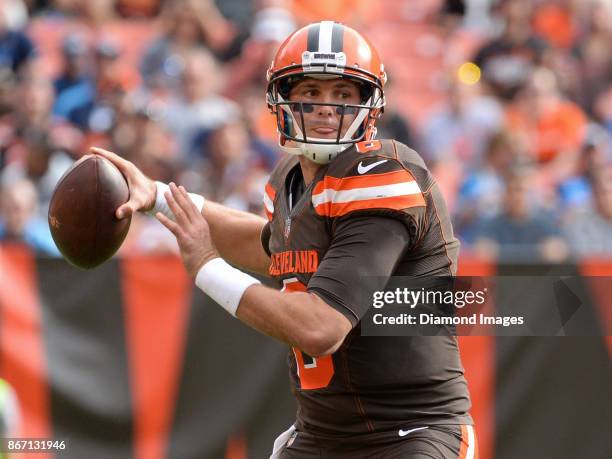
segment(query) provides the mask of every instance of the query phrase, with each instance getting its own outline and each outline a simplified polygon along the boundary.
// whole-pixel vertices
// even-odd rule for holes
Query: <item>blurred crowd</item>
[[[49,201],[59,177],[93,145],[107,148],[134,162],[148,175],[161,181],[178,181],[191,190],[235,208],[261,213],[264,183],[280,154],[276,144],[276,125],[265,104],[265,71],[278,45],[295,29],[313,20],[336,19],[363,32],[378,47],[389,72],[388,105],[379,126],[379,137],[393,137],[421,152],[444,189],[463,252],[507,260],[560,262],[573,257],[612,256],[612,0],[328,0],[324,2],[297,0],[1,0],[0,5],[0,241],[24,242],[43,254],[58,255],[45,222]],[[177,251],[174,239],[155,219],[137,216],[122,251],[128,253]],[[408,59],[412,48],[417,49],[417,59]]]

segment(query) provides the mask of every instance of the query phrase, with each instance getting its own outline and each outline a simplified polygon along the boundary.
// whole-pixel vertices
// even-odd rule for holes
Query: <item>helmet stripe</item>
[[[307,51],[314,52],[318,51],[319,36],[320,24],[318,23],[312,25],[308,28],[307,47]]]
[[[332,50],[332,33],[334,25],[334,21],[322,21],[321,23],[319,35],[318,51],[322,53],[330,53]]]
[[[344,26],[335,22],[333,26],[332,38],[331,51],[335,53],[338,53],[343,51]]]

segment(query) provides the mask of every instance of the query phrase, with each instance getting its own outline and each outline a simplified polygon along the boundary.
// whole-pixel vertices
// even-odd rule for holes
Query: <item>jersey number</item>
[[[298,376],[300,380],[300,384],[302,389],[306,390],[323,388],[328,386],[334,374],[333,360],[331,355],[318,358],[314,358],[303,352],[297,348],[292,347],[293,352],[296,360]],[[307,291],[305,285],[295,278],[283,280],[283,292]]]
[[[371,140],[367,141],[362,141],[356,144],[356,150],[360,153],[367,153],[367,152],[380,150],[382,147],[380,140]]]

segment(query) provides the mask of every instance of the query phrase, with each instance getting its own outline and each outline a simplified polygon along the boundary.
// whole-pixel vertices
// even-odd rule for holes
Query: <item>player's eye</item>
[[[314,111],[314,107],[312,104],[302,103],[292,103],[291,106],[292,111],[298,113],[302,111],[305,113],[311,113]]]
[[[356,113],[357,109],[356,107],[350,106],[338,106],[336,109],[336,113],[339,115],[345,114],[346,115],[351,115]]]

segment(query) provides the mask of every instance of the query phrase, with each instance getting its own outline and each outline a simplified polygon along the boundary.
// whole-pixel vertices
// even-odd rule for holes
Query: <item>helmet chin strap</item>
[[[323,144],[299,143],[299,147],[289,147],[285,145],[280,145],[280,148],[287,153],[295,155],[302,155],[314,162],[318,164],[327,164],[339,154],[351,146],[353,144]],[[317,139],[313,138],[313,140],[328,140],[326,139]]]
[[[327,164],[338,155],[353,145],[353,143],[324,143],[298,142],[298,147],[290,147],[280,144],[280,137],[279,140],[279,145],[282,150],[289,154],[296,155],[303,155],[312,161],[318,164]],[[350,141],[355,133],[368,115],[370,109],[361,108],[355,119],[348,128],[345,134],[339,141]],[[303,132],[300,128],[298,123],[291,110],[288,110],[281,106],[281,110],[285,111],[291,117],[293,127],[296,132],[295,138],[304,138]],[[317,142],[331,141],[327,138],[319,138],[309,137],[308,139]],[[372,103],[373,95],[367,102],[367,104]],[[284,102],[283,98],[279,94],[279,99]],[[283,133],[279,133],[281,137]]]

